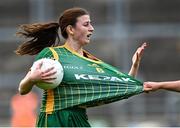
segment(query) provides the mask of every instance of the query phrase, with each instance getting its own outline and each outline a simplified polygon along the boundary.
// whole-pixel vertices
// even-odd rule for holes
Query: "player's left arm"
[[[139,67],[141,59],[143,55],[144,51],[147,46],[147,43],[143,43],[136,51],[133,56],[132,59],[132,65],[130,70],[128,74],[132,76],[132,77],[136,77]]]

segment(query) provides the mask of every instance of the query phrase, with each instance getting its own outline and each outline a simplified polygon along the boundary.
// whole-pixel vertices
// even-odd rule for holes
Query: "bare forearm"
[[[141,46],[141,47],[138,48],[134,54],[132,58],[132,64],[131,68],[129,72],[129,75],[133,76],[131,77],[136,77],[136,76],[138,72],[140,62],[145,48],[146,48],[147,44],[145,43],[144,42]]]
[[[22,79],[19,85],[19,93],[22,95],[24,95],[30,92],[34,84],[30,79],[28,74],[30,73],[28,73],[24,78],[25,79]]]
[[[162,82],[158,83],[160,84],[160,89],[164,89],[167,90],[180,92],[180,80],[176,81],[172,81]]]
[[[128,74],[135,78],[138,72],[139,66],[139,64],[134,65],[136,64],[132,64],[131,68]]]

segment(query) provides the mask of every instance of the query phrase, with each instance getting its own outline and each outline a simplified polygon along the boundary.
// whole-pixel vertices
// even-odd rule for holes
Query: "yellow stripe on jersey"
[[[54,91],[52,90],[47,90],[47,96],[46,109],[46,113],[48,114],[52,114],[52,113],[54,106]],[[59,57],[56,51],[51,47],[48,49],[50,49],[53,55],[54,59],[59,60]]]
[[[102,64],[102,61],[91,55],[91,54],[84,50],[82,51],[87,53],[85,54],[88,54],[88,56],[92,56],[92,58],[94,58],[98,60],[94,60],[83,56],[76,52],[69,46],[68,47],[67,41],[63,46],[69,51],[79,57],[92,62],[100,64],[101,62]],[[61,46],[60,45],[60,47],[61,47]]]
[[[52,114],[52,113],[54,106],[54,91],[52,90],[47,90],[47,95],[46,108],[46,113],[48,114]]]
[[[56,51],[51,47],[48,49],[50,49],[53,55],[54,59],[59,60],[59,57]]]

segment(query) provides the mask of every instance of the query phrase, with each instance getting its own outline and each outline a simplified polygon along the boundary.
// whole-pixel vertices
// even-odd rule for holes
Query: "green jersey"
[[[65,44],[64,46],[46,48],[40,52],[36,59],[37,60],[43,58],[54,58],[59,60],[63,67],[64,71],[64,75],[63,79],[61,83],[57,88],[50,90],[44,90],[42,101],[41,111],[44,112],[51,113],[54,111],[72,107],[76,106],[91,107],[109,103],[128,98],[129,97],[143,92],[143,87],[141,82],[126,74],[119,71],[115,67],[111,66],[96,58],[84,50],[84,56],[79,55],[78,53],[74,52]]]

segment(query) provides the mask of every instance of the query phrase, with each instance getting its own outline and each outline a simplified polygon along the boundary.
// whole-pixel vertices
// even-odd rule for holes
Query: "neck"
[[[78,43],[78,42],[68,39],[67,38],[66,43],[66,44],[74,51],[81,55],[83,55],[83,46]]]

